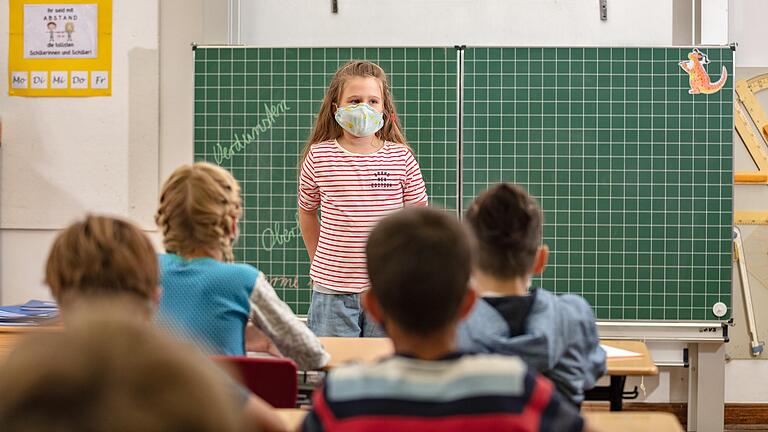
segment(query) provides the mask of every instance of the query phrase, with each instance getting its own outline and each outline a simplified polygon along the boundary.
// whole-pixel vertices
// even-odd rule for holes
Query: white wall
[[[765,24],[764,18],[768,15],[768,2],[760,0],[729,0],[729,40],[739,42],[736,58],[738,67],[768,67],[768,49],[766,49],[766,41],[768,41],[768,28]]]
[[[158,185],[158,145],[159,123],[158,98],[158,0],[114,0],[113,5],[113,94],[109,97],[75,98],[29,98],[8,96],[7,79],[7,56],[4,50],[0,56],[0,116],[4,122],[0,156],[0,301],[7,303],[48,296],[42,283],[44,259],[57,230],[87,212],[106,212],[130,218],[146,229],[154,229],[152,218]],[[0,1],[0,47],[8,47],[8,0]]]
[[[11,304],[23,302],[29,299],[50,299],[50,295],[44,283],[44,269],[46,257],[57,231],[53,230],[17,230],[1,229],[0,234],[0,278],[2,285],[0,285],[0,304]]]
[[[728,0],[704,0],[700,2],[700,43],[703,45],[725,45],[729,43],[728,36]]]
[[[641,46],[672,45],[672,1],[658,0],[608,2],[608,21],[600,21],[598,0],[386,0],[339,0],[339,14],[331,14],[331,1],[242,0],[242,40],[245,44],[263,46],[419,46],[488,45]]]
[[[86,211],[111,212],[129,216],[148,229],[152,227],[153,193],[157,187],[158,112],[156,103],[158,88],[158,58],[157,0],[115,0],[113,8],[112,97],[64,98],[9,97],[7,90],[7,55],[0,56],[0,67],[4,78],[0,84],[0,104],[3,123],[3,143],[0,154],[2,167],[0,174],[0,227],[4,229],[59,229]],[[3,12],[0,16],[0,46],[8,47],[8,14]],[[0,10],[8,11],[8,0],[1,0]]]
[[[193,161],[193,149],[194,129],[193,118],[194,76],[192,44],[226,44],[228,39],[228,0],[163,0],[160,4],[160,109],[160,179],[161,183],[177,166]]]

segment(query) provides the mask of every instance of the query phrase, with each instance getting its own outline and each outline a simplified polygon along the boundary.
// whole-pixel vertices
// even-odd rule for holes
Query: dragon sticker
[[[690,88],[688,94],[712,94],[720,91],[725,84],[727,79],[727,71],[725,66],[723,66],[720,78],[716,82],[711,82],[708,74],[704,66],[710,63],[708,56],[695,47],[687,56],[689,60],[679,62],[679,66],[689,75],[689,80]]]

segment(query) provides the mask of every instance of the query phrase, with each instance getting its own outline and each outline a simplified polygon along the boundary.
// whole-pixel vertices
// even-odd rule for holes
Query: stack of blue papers
[[[56,303],[51,301],[31,300],[24,304],[7,306],[0,306],[0,326],[24,326],[35,325],[57,318],[59,313],[58,307]]]

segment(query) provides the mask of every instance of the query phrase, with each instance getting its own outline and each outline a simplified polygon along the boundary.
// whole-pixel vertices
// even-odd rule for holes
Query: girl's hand
[[[282,353],[278,350],[269,337],[258,328],[251,323],[247,323],[245,330],[245,346],[246,352],[261,352],[270,354],[277,357],[283,357]]]

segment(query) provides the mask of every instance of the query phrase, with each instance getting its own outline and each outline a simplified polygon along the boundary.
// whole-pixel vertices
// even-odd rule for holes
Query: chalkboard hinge
[[[331,0],[332,12],[334,14],[338,14],[338,0]]]
[[[466,45],[456,45],[454,46],[456,50],[462,51],[466,49]]]
[[[194,52],[197,49],[198,45],[198,44],[194,42],[192,44],[191,42],[191,47]]]
[[[737,42],[733,42],[729,44],[731,50],[735,52],[738,46],[738,44]]]

